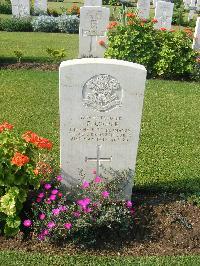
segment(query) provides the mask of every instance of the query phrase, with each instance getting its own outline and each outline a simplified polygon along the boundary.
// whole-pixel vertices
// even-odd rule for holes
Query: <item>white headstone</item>
[[[84,2],[84,6],[102,6],[102,0],[85,0]]]
[[[171,25],[173,13],[173,10],[174,4],[170,2],[160,1],[158,1],[156,5],[155,14],[155,18],[159,22],[155,23],[155,27],[156,29],[165,28],[168,30],[172,29],[171,28]]]
[[[188,10],[191,2],[191,0],[184,0],[184,7],[187,11]]]
[[[103,57],[104,55],[105,50],[105,46],[99,44],[99,41],[103,41],[106,45],[107,38],[106,33],[106,29],[109,23],[110,9],[105,7],[95,6],[94,7],[90,6],[85,6],[80,8],[80,15],[79,38],[79,56],[80,58],[85,57]]]
[[[16,17],[25,17],[30,16],[30,4],[29,0],[11,0],[12,8],[12,15]]]
[[[80,169],[85,175],[85,179],[89,180],[93,177],[92,170],[97,169],[97,175],[102,172],[101,164],[106,168],[111,168],[115,170],[126,170],[130,169],[131,174],[128,178],[128,182],[124,191],[125,197],[130,199],[131,195],[133,173],[135,169],[136,159],[139,137],[146,77],[146,69],[141,65],[119,60],[98,58],[85,58],[62,62],[60,66],[60,128],[61,162],[62,174],[64,177],[64,184],[69,187],[77,184],[80,177]]]
[[[197,11],[200,11],[200,0],[197,0],[196,7],[197,7]]]
[[[150,8],[150,0],[138,0],[137,4],[138,16],[143,19],[147,19],[149,18]]]
[[[193,49],[199,51],[200,51],[200,17],[198,17],[196,23],[195,31],[194,35],[193,44]]]
[[[35,0],[34,5],[34,11],[37,12],[42,12],[46,13],[47,11],[47,0]]]
[[[158,1],[159,0],[153,0],[153,7],[155,8]]]

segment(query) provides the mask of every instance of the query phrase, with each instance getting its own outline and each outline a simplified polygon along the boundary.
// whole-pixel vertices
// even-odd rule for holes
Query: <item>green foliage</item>
[[[22,51],[18,49],[19,50],[14,50],[13,52],[14,54],[17,58],[18,63],[21,63],[21,59],[23,55],[23,52]]]
[[[0,14],[12,14],[12,10],[11,3],[10,1],[6,1],[2,3],[0,3]]]
[[[164,28],[160,30],[154,30],[154,24],[157,21],[142,21],[133,14],[128,14],[130,15],[126,26],[120,25],[114,27],[110,27],[110,30],[108,34],[108,48],[105,53],[105,57],[110,58],[114,58],[138,63],[144,65],[147,69],[149,77],[178,78],[191,78],[195,76],[197,69],[196,59],[197,55],[192,48],[192,39],[185,31],[166,31]]]
[[[103,5],[117,6],[120,6],[121,4],[119,0],[103,0]]]
[[[44,140],[46,139],[39,137],[34,139],[38,142],[31,142],[28,138],[30,134],[26,134],[22,137],[15,135],[12,130],[13,126],[5,122],[0,125],[0,155],[1,159],[0,164],[0,214],[3,218],[1,222],[4,227],[4,233],[6,236],[15,234],[19,231],[19,227],[21,223],[19,216],[27,197],[29,190],[34,188],[38,188],[40,184],[40,180],[42,179],[42,174],[38,168],[39,159],[38,154],[38,148],[40,148],[42,141],[49,142]],[[35,173],[35,169],[37,169],[37,174]]]
[[[195,192],[197,193],[191,194],[188,196],[187,197],[187,201],[193,204],[198,206],[199,208],[200,206],[200,192]]]
[[[15,18],[11,17],[13,18],[3,19],[1,21],[1,26],[0,26],[2,31],[6,31],[11,32],[15,31],[16,32],[20,31],[23,32],[30,32],[32,31],[31,18]]]
[[[66,53],[65,49],[58,49],[60,50],[56,49],[46,48],[46,51],[51,58],[52,58],[54,62],[58,62],[62,61],[63,58],[66,57]]]

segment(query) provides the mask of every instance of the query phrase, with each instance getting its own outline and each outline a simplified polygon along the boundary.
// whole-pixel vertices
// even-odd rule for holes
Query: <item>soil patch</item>
[[[115,232],[111,235],[106,232],[100,235],[95,247],[85,249],[81,246],[75,246],[71,244],[68,244],[64,246],[57,246],[44,242],[40,242],[36,239],[34,237],[24,240],[22,235],[19,234],[17,237],[10,239],[0,236],[0,250],[6,250],[10,249],[18,250],[22,250],[30,252],[41,252],[60,255],[65,254],[79,254],[81,253],[95,255],[127,255],[134,256],[167,255],[200,254],[200,208],[184,201],[179,195],[169,194],[156,194],[134,193],[134,199],[136,211],[134,219],[135,219],[135,225],[128,235],[121,235]]]
[[[13,63],[15,64],[7,63],[0,63],[0,69],[8,69],[13,70],[22,69],[27,70],[31,69],[32,70],[49,71],[57,71],[59,68],[59,64],[55,64],[41,63]]]

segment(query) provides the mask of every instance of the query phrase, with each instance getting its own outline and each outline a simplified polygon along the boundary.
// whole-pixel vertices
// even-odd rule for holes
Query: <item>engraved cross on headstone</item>
[[[102,162],[111,162],[112,158],[112,156],[109,158],[101,158],[100,156],[100,152],[102,145],[99,145],[98,143],[97,148],[97,157],[95,158],[91,158],[85,157],[85,162],[91,162],[89,161],[95,162],[97,163],[96,170],[96,176],[99,176],[100,174],[101,161]]]

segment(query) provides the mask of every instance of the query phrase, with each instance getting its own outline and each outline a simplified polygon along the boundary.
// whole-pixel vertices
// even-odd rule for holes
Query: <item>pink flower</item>
[[[59,197],[62,197],[63,195],[60,191],[58,194]]]
[[[84,208],[84,213],[90,213],[92,210],[92,208],[86,208],[85,210]]]
[[[47,183],[44,185],[44,187],[47,191],[48,190],[51,188],[51,184]]]
[[[45,236],[42,234],[40,234],[39,233],[38,238],[40,241],[44,241],[45,240]]]
[[[94,180],[95,183],[99,183],[103,181],[103,179],[101,177],[97,176]]]
[[[104,191],[103,190],[102,195],[104,198],[108,198],[109,196],[109,192],[108,191]]]
[[[61,212],[67,211],[69,209],[65,206],[60,206],[59,209]]]
[[[132,209],[130,211],[131,215],[134,215],[135,211],[136,210]]]
[[[28,219],[23,221],[23,225],[26,227],[30,227],[32,225],[32,221]]]
[[[81,187],[83,189],[88,188],[90,184],[89,182],[85,181],[84,181]]]
[[[42,200],[42,198],[37,198],[36,201],[38,203],[40,203]]]
[[[58,216],[60,212],[61,211],[57,208],[52,210],[52,213],[54,216]]]
[[[77,212],[73,212],[74,217],[79,218],[81,216],[80,212],[76,211]]]
[[[59,192],[58,191],[57,189],[53,189],[51,193],[51,194],[55,195]]]
[[[86,199],[79,200],[78,199],[77,204],[82,207],[83,210],[85,210],[90,203],[92,201],[88,198],[84,198]]]
[[[41,234],[45,236],[49,234],[49,231],[46,229],[44,229]]]
[[[42,220],[44,220],[46,216],[44,213],[40,213],[39,215],[39,219]]]
[[[56,224],[52,221],[50,221],[47,225],[47,227],[51,229],[52,228],[56,226]]]
[[[96,170],[93,170],[92,173],[96,175]]]
[[[62,176],[58,176],[56,177],[57,181],[61,182],[63,180]]]
[[[47,199],[46,202],[46,204],[51,204],[51,200],[49,199]]]
[[[72,226],[72,224],[70,223],[65,223],[64,226],[66,229],[70,230]]]
[[[132,203],[129,199],[126,203],[126,207],[131,208],[132,207]]]
[[[49,199],[53,201],[56,200],[56,195],[50,195]]]
[[[45,194],[42,192],[38,194],[38,198],[44,198]]]

